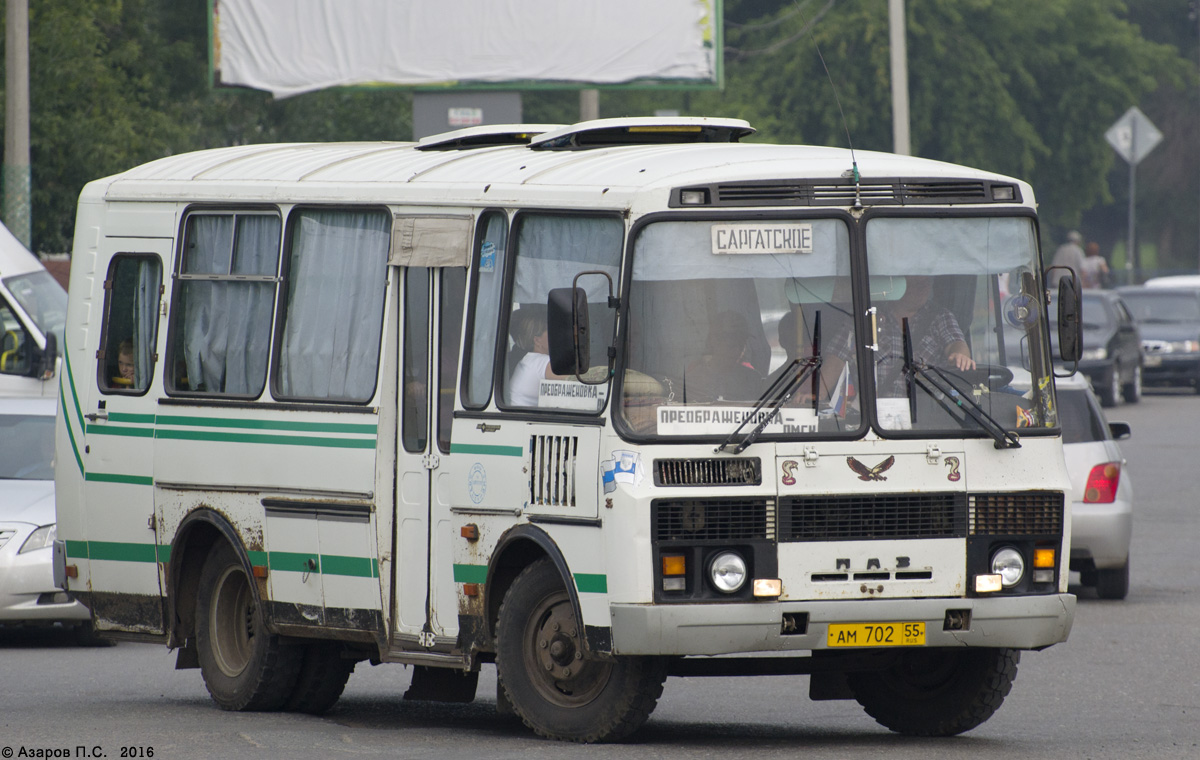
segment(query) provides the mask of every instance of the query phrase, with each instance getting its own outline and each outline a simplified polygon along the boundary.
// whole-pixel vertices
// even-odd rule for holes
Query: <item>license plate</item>
[[[832,624],[828,627],[827,638],[827,647],[881,647],[904,646],[925,646],[925,622],[896,622],[894,623],[846,624]]]

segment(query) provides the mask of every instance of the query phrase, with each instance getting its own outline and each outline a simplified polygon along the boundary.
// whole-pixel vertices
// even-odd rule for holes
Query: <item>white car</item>
[[[1059,416],[1063,431],[1065,460],[1072,483],[1072,521],[1070,569],[1079,572],[1083,586],[1093,586],[1101,599],[1123,599],[1128,594],[1132,524],[1133,487],[1117,440],[1129,437],[1131,431],[1128,423],[1107,421],[1089,384],[1081,373],[1069,378],[1061,378],[1057,381]]]
[[[54,466],[54,439],[56,400],[52,398],[0,398],[0,626],[61,623],[77,628],[82,640],[91,641],[90,612],[85,606],[54,586],[52,567],[52,547],[56,534]]]

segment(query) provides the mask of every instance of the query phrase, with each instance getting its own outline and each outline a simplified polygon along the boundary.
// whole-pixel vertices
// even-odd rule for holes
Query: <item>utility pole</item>
[[[580,90],[580,121],[587,121],[599,119],[599,90],[592,88]]]
[[[6,0],[6,74],[5,141],[2,173],[0,179],[3,185],[3,207],[0,211],[6,226],[27,248],[31,248],[31,173],[29,115],[30,111],[29,82],[28,0]]]
[[[893,129],[894,153],[901,155],[911,155],[909,103],[906,38],[905,0],[888,0],[891,81],[892,89]]]

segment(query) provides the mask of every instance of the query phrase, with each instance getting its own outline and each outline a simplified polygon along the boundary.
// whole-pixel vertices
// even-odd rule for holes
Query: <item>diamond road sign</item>
[[[1116,121],[1105,134],[1107,141],[1128,163],[1136,165],[1162,140],[1163,135],[1140,109],[1134,106]]]

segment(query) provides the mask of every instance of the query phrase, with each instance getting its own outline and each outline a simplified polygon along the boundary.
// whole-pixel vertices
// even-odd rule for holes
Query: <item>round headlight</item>
[[[710,580],[714,588],[723,593],[733,593],[744,587],[747,577],[747,570],[745,562],[737,552],[727,551],[716,555],[709,563],[709,572]]]
[[[992,573],[1000,575],[1004,587],[1011,587],[1015,585],[1022,579],[1025,569],[1025,562],[1020,552],[1013,548],[1007,547],[998,551],[993,555],[991,565]]]

